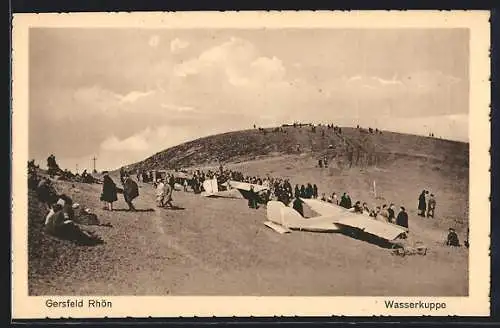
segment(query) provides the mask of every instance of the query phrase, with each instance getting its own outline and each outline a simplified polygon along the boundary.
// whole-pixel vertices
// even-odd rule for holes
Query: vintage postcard
[[[436,316],[450,315],[489,316],[490,232],[489,13],[485,11],[376,11],[326,12],[219,12],[15,14],[13,20],[13,193],[12,206],[13,318],[54,318],[236,316]]]

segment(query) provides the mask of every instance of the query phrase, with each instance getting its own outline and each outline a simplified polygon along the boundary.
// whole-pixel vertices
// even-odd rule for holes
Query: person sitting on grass
[[[45,225],[45,232],[54,237],[75,242],[82,245],[94,245],[103,243],[102,239],[101,239],[90,232],[85,231],[79,228],[72,219],[73,212],[68,211],[69,208],[72,208],[68,202],[60,198],[57,203],[53,204],[51,210],[46,218]]]
[[[454,228],[449,228],[449,232],[447,238],[446,245],[449,246],[456,247],[460,247],[460,244],[458,236]]]

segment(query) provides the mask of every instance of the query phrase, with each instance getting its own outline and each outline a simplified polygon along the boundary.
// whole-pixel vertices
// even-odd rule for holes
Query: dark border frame
[[[95,12],[106,11],[110,12],[149,11],[182,11],[205,10],[215,11],[232,10],[369,10],[421,10],[425,9],[442,10],[490,10],[491,34],[491,149],[491,232],[491,318],[475,317],[313,317],[308,318],[290,317],[260,318],[256,317],[238,318],[157,318],[87,319],[32,320],[11,320],[11,314],[8,310],[9,323],[37,326],[41,325],[60,326],[66,323],[78,323],[95,326],[152,325],[210,325],[219,324],[247,326],[252,325],[299,324],[316,325],[334,324],[367,326],[403,323],[412,327],[424,325],[431,327],[448,323],[452,325],[475,324],[479,325],[500,323],[500,243],[499,162],[500,158],[498,145],[500,141],[499,120],[500,116],[498,112],[500,97],[500,87],[497,81],[499,71],[500,19],[500,3],[496,9],[490,2],[472,1],[404,1],[404,8],[401,1],[371,1],[367,0],[337,1],[328,5],[326,1],[309,0],[300,4],[293,2],[278,2],[270,3],[257,0],[238,3],[238,7],[229,1],[210,2],[206,1],[191,2],[178,0],[165,2],[160,0],[102,0],[9,0],[9,58],[8,63],[9,77],[8,88],[9,92],[8,101],[9,110],[7,120],[10,124],[12,107],[11,100],[11,21],[13,13],[84,12]],[[9,271],[5,270],[3,282],[8,282],[7,294],[11,302],[10,269],[10,250],[9,253]],[[12,125],[8,124],[7,128],[1,131],[10,133],[3,138],[8,142],[10,160],[11,151]],[[11,177],[9,173],[7,180],[9,199],[8,207],[11,220],[10,195]],[[3,240],[7,242],[7,249],[11,249],[10,234]],[[10,222],[4,231],[10,231]],[[10,173],[11,162],[7,164]]]

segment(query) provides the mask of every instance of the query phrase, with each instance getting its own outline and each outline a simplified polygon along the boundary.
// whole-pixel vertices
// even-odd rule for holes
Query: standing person
[[[248,203],[249,208],[258,209],[257,196],[257,195],[254,190],[254,185],[250,186],[249,196]]]
[[[130,211],[136,211],[136,210],[133,204],[133,200],[139,196],[139,192],[137,183],[131,179],[128,175],[125,175],[123,179],[123,185],[124,189],[123,193],[125,201],[126,202],[128,206]]]
[[[434,218],[436,203],[436,202],[435,198],[433,194],[431,194],[429,200],[428,199],[427,214],[428,219],[429,217]]]
[[[302,217],[304,216],[302,202],[297,196],[293,202],[293,209],[297,211]]]
[[[109,211],[113,211],[113,203],[118,200],[117,193],[117,189],[116,185],[109,175],[107,171],[104,172],[103,181],[103,186],[101,195],[100,200],[104,202],[107,206],[103,207]]]
[[[341,197],[340,206],[346,208],[350,208],[347,205],[347,197],[345,191],[344,193]]]
[[[295,187],[294,196],[295,198],[299,198],[301,193],[300,189],[298,184],[297,183]]]
[[[346,208],[349,209],[352,207],[352,201],[349,194],[347,192],[346,195]]]
[[[162,207],[165,207],[167,204],[171,209],[173,206],[172,202],[173,200],[172,195],[174,190],[169,183],[163,183],[163,198],[161,204]]]
[[[394,223],[395,215],[395,208],[394,204],[391,203],[388,209],[387,208],[388,216],[388,222],[393,223]]]
[[[406,212],[404,207],[402,205],[400,208],[400,211],[397,217],[396,222],[397,225],[407,228],[409,228],[408,221],[408,215]]]
[[[313,195],[312,195],[314,199],[317,199],[318,197],[318,188],[316,184],[314,184],[313,187]]]
[[[302,198],[306,198],[306,190],[304,185],[301,185],[300,192],[300,197]]]
[[[165,184],[162,179],[157,181],[155,181],[156,195],[156,202],[158,207],[163,207],[163,204],[165,196]]]
[[[308,183],[305,191],[306,195],[306,197],[304,198],[311,199],[313,196],[313,185],[312,187],[311,183]]]
[[[382,208],[379,214],[381,216],[384,221],[389,222],[390,222],[388,218],[389,218],[389,213],[387,207],[387,205],[385,204],[383,204]]]
[[[334,204],[339,205],[339,202],[337,194],[334,192],[332,194],[332,200]]]
[[[419,196],[418,201],[418,215],[424,217],[425,217],[426,209],[426,192],[424,189]]]

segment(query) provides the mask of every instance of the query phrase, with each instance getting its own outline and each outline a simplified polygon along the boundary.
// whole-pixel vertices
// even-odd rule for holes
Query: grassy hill
[[[130,170],[143,169],[169,169],[173,168],[214,165],[218,163],[238,163],[263,158],[283,155],[306,154],[317,159],[327,156],[335,166],[348,167],[352,158],[352,166],[360,167],[373,166],[382,166],[400,158],[407,158],[422,161],[440,170],[445,168],[455,171],[468,168],[469,147],[467,143],[389,132],[384,132],[380,134],[371,134],[362,129],[345,128],[339,133],[324,126],[317,127],[314,133],[310,127],[284,127],[276,133],[273,129],[260,130],[256,129],[225,133],[198,139],[164,150],[140,162],[125,167]]]
[[[342,135],[319,126],[314,134],[309,127],[287,127],[279,132],[252,130],[227,133],[191,141],[156,154],[141,162],[130,165],[128,169],[155,169],[181,167],[207,167],[217,165],[218,159],[228,168],[239,170],[247,175],[290,177],[292,184],[316,183],[320,193],[349,192],[353,200],[365,201],[371,206],[391,203],[408,208],[410,230],[409,241],[423,243],[430,248],[426,256],[392,257],[387,250],[343,234],[323,234],[298,232],[282,236],[265,226],[266,208],[250,209],[243,200],[205,198],[190,192],[174,191],[174,202],[180,210],[156,209],[155,192],[151,185],[139,183],[140,195],[135,203],[140,212],[129,212],[121,195],[113,212],[103,210],[99,199],[102,185],[63,181],[54,181],[58,190],[95,213],[101,221],[112,225],[87,227],[101,237],[105,244],[91,247],[75,245],[46,236],[41,229],[47,210],[29,193],[29,295],[183,295],[378,296],[468,296],[468,250],[464,248],[450,248],[443,244],[449,227],[455,227],[463,244],[468,226],[468,191],[469,183],[468,144],[396,133],[368,134],[356,129],[342,129]],[[436,218],[422,218],[416,215],[417,199],[422,189],[431,190],[437,197]],[[317,168],[317,159],[325,155],[331,159],[329,168]],[[117,171],[111,175],[118,184]],[[371,188],[376,181],[376,194]],[[350,151],[353,165],[349,167]]]
[[[382,134],[370,133],[363,129],[345,128],[339,133],[324,126],[317,127],[314,133],[310,126],[296,127],[291,126],[280,129],[271,128],[264,131],[257,129],[226,133],[193,140],[160,152],[140,162],[127,166],[129,170],[143,169],[204,168],[217,166],[219,161],[229,168],[239,170],[247,175],[263,176],[268,175],[289,178],[292,184],[314,183],[318,185],[320,196],[323,192],[327,194],[348,192],[353,200],[359,200],[373,206],[393,203],[397,206],[405,206],[411,216],[416,216],[416,205],[419,193],[424,189],[437,195],[439,219],[427,223],[423,228],[431,233],[452,227],[465,233],[468,223],[469,153],[469,143],[383,131]],[[317,166],[318,158],[329,157],[329,168],[320,170]],[[376,193],[372,190],[375,182]]]

